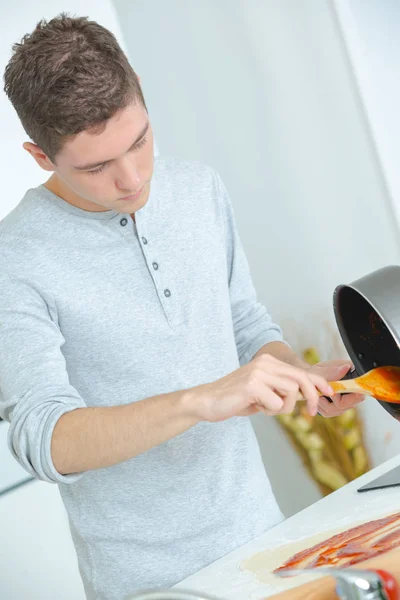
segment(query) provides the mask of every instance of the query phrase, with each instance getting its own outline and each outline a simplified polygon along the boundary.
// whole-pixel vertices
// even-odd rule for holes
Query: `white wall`
[[[399,77],[400,65],[400,3],[396,0],[332,0],[341,28],[344,42],[348,52],[350,64],[361,95],[362,105],[372,136],[372,142],[377,152],[377,158],[384,173],[387,186],[399,224],[400,222],[400,172],[398,166],[398,158],[400,154],[400,81]]]
[[[260,298],[283,325],[288,338],[298,350],[312,343],[320,347],[324,359],[338,352],[331,305],[333,288],[386,264],[400,262],[399,239],[387,187],[378,164],[355,81],[329,0],[228,0],[193,2],[182,0],[137,0],[131,3],[114,0],[134,68],[141,74],[161,153],[199,159],[219,169],[230,191],[242,237]],[[288,515],[306,505],[316,492],[306,484],[297,458],[276,461],[276,456],[290,453],[274,422],[264,420],[256,425],[266,464],[282,507]],[[366,413],[370,415],[368,431],[374,465],[400,451],[399,425],[372,400],[366,404]],[[385,444],[386,433],[393,435],[390,444]]]

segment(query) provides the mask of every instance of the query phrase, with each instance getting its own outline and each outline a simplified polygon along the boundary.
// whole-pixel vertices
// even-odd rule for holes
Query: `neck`
[[[104,212],[109,210],[81,197],[70,188],[54,173],[44,184],[44,187],[70,204],[88,212]]]

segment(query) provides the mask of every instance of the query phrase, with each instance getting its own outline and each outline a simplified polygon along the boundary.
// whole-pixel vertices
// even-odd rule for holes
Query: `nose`
[[[135,193],[139,189],[141,181],[138,171],[134,164],[127,158],[129,157],[125,157],[119,162],[118,169],[116,179],[116,184],[118,188],[122,191],[127,191],[129,195],[129,193]]]

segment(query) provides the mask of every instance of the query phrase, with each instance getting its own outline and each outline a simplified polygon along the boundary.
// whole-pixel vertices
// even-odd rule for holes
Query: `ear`
[[[48,157],[40,148],[39,146],[33,143],[29,142],[24,142],[23,147],[35,160],[41,168],[47,171],[55,171],[56,167],[52,161]]]

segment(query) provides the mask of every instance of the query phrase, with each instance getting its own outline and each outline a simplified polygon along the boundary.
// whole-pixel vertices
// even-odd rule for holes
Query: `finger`
[[[327,381],[323,378],[314,374],[309,374],[310,379],[320,392],[318,396],[316,409],[314,408],[312,413],[309,413],[313,416],[318,413],[321,402],[321,396],[325,396],[323,406],[329,406],[330,402],[329,397],[332,395],[333,391]]]
[[[289,378],[295,381],[299,384],[303,384],[310,380],[324,395],[332,395],[333,391],[331,387],[324,377],[315,373],[289,365],[285,363],[274,365],[274,371],[278,374]]]
[[[325,398],[320,398],[320,400],[318,406],[318,412],[323,416],[326,418],[331,417],[338,416],[343,413],[342,412],[335,404],[331,403]]]
[[[296,375],[300,391],[307,404],[307,410],[311,416],[315,416],[317,413],[317,409],[321,393],[316,386],[326,389],[326,384],[324,387],[324,381],[321,377],[313,375],[312,377],[304,371],[299,370]],[[332,393],[329,385],[328,390]]]
[[[277,383],[278,375],[271,376],[269,373],[265,375],[265,381],[269,383],[274,382],[277,389],[282,396],[282,392],[290,393],[296,389],[289,386],[288,381],[292,381],[301,392],[307,404],[307,410],[311,416],[315,416],[317,412],[317,408],[319,397],[318,389],[322,393],[333,394],[333,391],[324,378],[318,375],[312,374],[300,369],[281,363],[275,369],[278,374],[282,382],[284,376],[284,385]]]
[[[281,409],[283,405],[282,397],[289,391],[298,389],[293,382],[269,373],[265,373],[261,368],[251,374],[253,376],[249,383],[250,383],[249,391],[252,399],[252,404],[259,404],[267,410],[272,411],[272,414],[277,414]],[[279,389],[279,393],[275,392]]]
[[[343,397],[345,397],[341,394],[334,394],[334,395],[330,397],[331,403],[335,405],[338,408],[343,408]]]
[[[258,393],[256,399],[256,404],[261,406],[265,412],[269,415],[273,415],[278,414],[283,407],[284,403],[282,397],[276,393],[269,387],[265,385],[261,385]]]
[[[325,418],[329,417],[328,416],[328,415],[324,408],[319,406],[318,409],[317,415],[321,416]]]
[[[285,396],[289,393],[296,393],[299,389],[299,385],[294,379],[281,374],[269,373],[267,374],[262,374],[261,379],[265,386],[278,392],[280,396]]]
[[[335,405],[337,407],[339,407],[341,402],[342,396],[342,394],[335,394],[326,399],[328,402]]]
[[[263,405],[259,403],[253,405],[256,412],[260,412],[265,414],[269,414],[268,413]]]
[[[337,394],[331,397],[332,402],[324,398],[321,398],[319,404],[318,409],[320,413],[324,416],[328,416],[330,417],[342,415],[345,412],[361,402],[366,398],[360,394]]]
[[[308,377],[313,383],[321,392],[324,395],[329,396],[333,395],[333,390],[332,388],[326,380],[326,379],[314,373],[308,373]]]
[[[281,396],[296,390],[290,386],[288,382],[291,381],[297,385],[307,403],[307,409],[310,415],[314,416],[316,414],[319,397],[318,389],[324,394],[332,395],[333,391],[327,381],[322,377],[279,361],[273,363],[273,367],[274,373],[271,375],[270,371],[271,367],[271,359],[259,360],[260,370],[260,374],[264,373],[264,380],[267,385],[271,385],[278,391]]]
[[[349,409],[363,401],[365,397],[361,394],[336,394],[331,398],[336,407],[344,411]]]
[[[294,411],[296,404],[298,400],[298,392],[290,392],[284,397],[283,402],[283,406],[279,414],[290,414]]]
[[[346,366],[348,370],[354,367],[353,363],[349,360],[337,359],[331,359],[333,360],[326,361],[322,361],[314,365],[313,366],[312,368],[339,367]]]
[[[260,405],[258,405],[254,404],[242,412],[239,416],[248,417],[246,416],[251,416],[257,413],[258,412],[263,411],[263,410]]]
[[[250,384],[248,389],[250,394],[252,405],[259,405],[270,414],[277,414],[283,408],[283,401],[281,395],[275,393],[275,387],[278,385],[284,385],[285,381],[275,376],[270,375],[267,377],[261,370],[252,374],[256,376],[248,383]],[[288,385],[292,385],[290,381]]]
[[[258,412],[263,414],[266,416],[275,416],[281,413],[280,412],[280,411],[266,409],[265,407],[261,405],[257,405],[258,407]]]
[[[307,409],[310,415],[314,417],[317,413],[317,409],[320,395],[319,390],[323,393],[323,390],[329,390],[329,394],[333,391],[327,383],[322,377],[316,375],[312,375],[304,371],[296,369],[292,376],[296,377],[295,382],[299,385],[299,389],[307,403]]]
[[[264,377],[264,381],[269,390],[271,387],[275,393],[283,400],[283,404],[278,414],[288,414],[292,413],[299,398],[299,393],[300,387],[298,382],[291,378],[268,374]],[[303,376],[300,378],[304,380],[303,385],[302,394],[304,398],[308,403],[308,408],[310,411],[310,403],[316,407],[319,397],[318,392],[313,384],[309,381],[307,376]]]
[[[341,365],[336,368],[336,373],[333,378],[332,380],[339,380],[339,381],[344,378],[351,368],[351,366],[347,365]]]
[[[349,394],[347,395],[352,397],[352,401],[354,404],[358,404],[364,401],[366,396],[363,394],[359,394],[353,393],[355,394]]]

